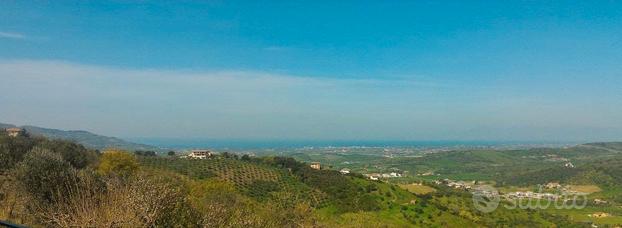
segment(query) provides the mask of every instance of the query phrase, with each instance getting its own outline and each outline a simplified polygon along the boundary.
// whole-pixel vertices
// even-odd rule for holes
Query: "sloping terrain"
[[[526,173],[519,174],[509,179],[507,184],[518,185],[528,185],[541,184],[551,182],[560,182],[564,184],[575,184],[588,185],[593,184],[605,187],[611,187],[622,188],[622,155],[614,158],[586,163],[574,168],[564,167],[553,167]]]
[[[243,193],[260,200],[270,197],[277,198],[280,194],[289,193],[293,193],[298,201],[304,201],[314,206],[318,206],[325,202],[327,195],[300,182],[290,175],[280,170],[261,164],[219,157],[212,159],[205,159],[201,160],[193,159],[172,159],[152,157],[142,157],[140,160],[143,165],[155,168],[171,170],[197,179],[215,178],[232,184]]]
[[[159,149],[153,146],[129,142],[115,137],[104,136],[95,134],[87,131],[77,130],[64,130],[45,128],[34,126],[17,126],[9,124],[0,123],[0,129],[15,127],[19,127],[25,129],[31,136],[41,136],[53,139],[61,139],[75,142],[83,145],[89,148],[101,150],[107,148],[116,148],[130,150],[157,150]]]
[[[592,147],[603,148],[611,150],[622,153],[622,142],[598,142],[596,143],[589,143],[581,145],[581,146]]]

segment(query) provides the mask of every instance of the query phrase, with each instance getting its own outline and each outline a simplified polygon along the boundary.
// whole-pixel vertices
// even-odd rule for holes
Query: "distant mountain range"
[[[149,145],[130,142],[114,137],[104,136],[81,130],[62,130],[38,127],[36,126],[18,126],[10,124],[0,123],[0,129],[18,127],[26,130],[31,136],[41,136],[49,138],[68,140],[81,144],[87,147],[95,149],[116,148],[130,150],[159,150],[157,147]]]

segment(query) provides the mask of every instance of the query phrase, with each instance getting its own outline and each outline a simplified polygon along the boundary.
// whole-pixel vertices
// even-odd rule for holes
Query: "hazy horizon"
[[[394,148],[415,148],[426,149],[439,148],[450,148],[454,149],[463,148],[494,148],[498,149],[509,148],[525,148],[542,147],[551,148],[577,145],[592,142],[586,141],[498,141],[474,140],[431,140],[427,141],[419,140],[402,141],[398,140],[312,140],[290,139],[219,139],[197,138],[123,138],[129,141],[154,146],[163,149],[199,149],[232,150],[278,149],[322,148],[337,147]]]
[[[98,134],[127,138],[195,138],[256,140],[463,141],[622,141],[622,135],[622,5],[613,2],[535,3],[481,1],[460,3],[409,2],[353,4],[332,3],[276,3],[220,2],[169,4],[160,2],[120,3],[79,2],[74,4],[18,2],[0,2],[0,92],[0,122],[63,129],[87,130]]]

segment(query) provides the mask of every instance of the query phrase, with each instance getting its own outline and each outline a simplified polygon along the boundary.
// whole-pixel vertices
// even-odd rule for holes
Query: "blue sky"
[[[622,140],[622,4],[618,1],[546,1],[413,1],[409,2],[353,1],[274,1],[270,2],[224,1],[169,3],[150,1],[86,2],[1,1],[0,7],[0,86],[0,122],[38,125],[68,129],[84,129],[104,134],[126,137],[190,137],[252,139],[438,140]]]

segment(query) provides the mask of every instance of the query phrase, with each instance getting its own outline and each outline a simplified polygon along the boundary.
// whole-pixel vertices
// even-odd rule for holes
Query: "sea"
[[[130,141],[159,147],[169,149],[193,149],[200,148],[242,150],[249,149],[274,149],[316,147],[402,147],[425,148],[466,148],[473,147],[508,148],[550,147],[562,147],[576,145],[581,142],[558,142],[536,141],[469,141],[447,140],[419,141],[378,140],[260,140],[238,139],[216,139],[194,138],[126,138]]]

